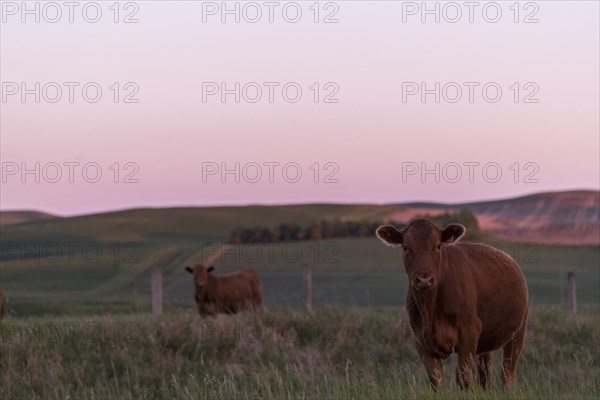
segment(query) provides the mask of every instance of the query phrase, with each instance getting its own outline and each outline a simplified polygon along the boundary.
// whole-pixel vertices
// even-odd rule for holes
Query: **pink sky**
[[[600,188],[599,135],[599,7],[597,2],[537,2],[539,10],[521,8],[517,24],[510,2],[501,2],[502,16],[498,23],[486,23],[478,7],[470,24],[466,15],[457,23],[421,21],[419,13],[402,22],[403,2],[336,2],[338,24],[313,23],[312,2],[298,2],[304,14],[298,23],[287,23],[277,7],[272,24],[264,20],[257,22],[221,23],[219,15],[208,15],[202,23],[202,2],[137,2],[136,24],[114,23],[110,3],[102,3],[102,19],[94,24],[86,22],[77,9],[70,24],[65,13],[58,23],[29,19],[22,24],[20,10],[2,7],[0,76],[2,84],[0,156],[2,163],[0,210],[33,209],[68,215],[127,208],[232,204],[272,204],[318,202],[401,202],[419,200],[455,202],[509,197],[549,190]],[[231,94],[223,104],[217,95],[202,101],[203,82],[259,83],[264,92],[262,101],[235,103]],[[422,104],[418,95],[402,100],[403,81],[428,84],[458,82],[464,97],[454,104],[443,99],[437,104],[430,94]],[[12,84],[60,83],[64,97],[56,103],[8,94]],[[87,103],[76,89],[74,103],[69,103],[65,82],[97,82],[104,92],[98,103]],[[296,103],[285,102],[279,88],[270,104],[264,82],[295,83],[302,88],[302,98]],[[218,174],[203,177],[203,166],[225,163],[230,169],[238,162],[248,175],[237,184],[231,174],[223,184]],[[112,83],[136,83],[138,103],[113,103]],[[497,103],[487,102],[481,95],[481,86],[493,81],[504,93]],[[96,162],[103,174],[96,184],[85,181],[80,166]],[[406,175],[408,164],[433,168],[440,164],[440,182],[432,175]],[[303,177],[294,184],[281,175],[281,166],[290,163],[301,169]],[[478,82],[473,104],[469,102],[465,82]],[[132,163],[127,170],[125,164],[135,162],[137,183],[123,183],[126,174],[135,170]],[[40,183],[33,174],[22,175],[22,166],[33,169],[40,164]],[[69,182],[66,163],[77,162],[73,182]],[[323,103],[323,98],[337,86],[336,103]],[[471,183],[465,163],[479,162]],[[276,162],[274,182],[268,182],[268,162]],[[536,90],[537,103],[523,103],[523,96]],[[262,167],[263,178],[252,184],[256,163]],[[313,102],[313,82],[319,82],[320,102]],[[513,83],[519,82],[520,102],[513,102]],[[539,23],[522,23],[524,17],[534,11]],[[52,184],[56,164],[61,165],[62,178]],[[454,182],[455,165],[461,166],[462,178]],[[503,177],[492,183],[494,169],[500,168]],[[319,19],[336,10],[320,8]],[[120,173],[116,184],[113,166],[118,161]],[[120,20],[135,9],[120,10]],[[339,182],[324,183],[327,173]],[[481,169],[487,164],[491,168],[484,177]],[[316,161],[320,172],[315,184]],[[121,89],[121,98],[131,91]]]

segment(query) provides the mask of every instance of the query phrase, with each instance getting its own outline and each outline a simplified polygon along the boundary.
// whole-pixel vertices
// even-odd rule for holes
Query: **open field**
[[[385,207],[318,205],[300,206],[187,208],[177,209],[141,209],[71,218],[58,218],[2,227],[0,274],[1,285],[7,292],[7,312],[15,316],[41,315],[47,313],[64,314],[96,312],[140,312],[148,309],[150,293],[149,269],[158,265],[164,270],[165,303],[193,306],[192,281],[183,269],[185,265],[203,262],[218,252],[218,246],[228,241],[230,232],[238,226],[275,226],[281,223],[308,223],[328,219],[374,220],[389,212]],[[220,273],[251,267],[256,268],[264,281],[265,299],[268,306],[298,307],[302,302],[301,270],[304,262],[313,266],[314,306],[386,307],[403,305],[406,280],[398,253],[384,246],[374,237],[297,242],[287,242],[264,245],[233,245],[213,262]],[[596,246],[565,246],[499,241],[490,237],[484,240],[515,257],[526,275],[533,304],[566,304],[566,273],[571,270],[577,274],[578,300],[581,304],[598,304],[600,249]]]
[[[245,399],[320,398],[351,399],[376,398],[453,399],[538,399],[544,398],[593,399],[600,394],[600,369],[598,308],[587,308],[571,321],[561,309],[536,305],[531,312],[527,341],[518,371],[518,383],[508,394],[499,388],[499,353],[495,357],[493,389],[486,392],[477,387],[471,392],[459,391],[452,379],[456,361],[454,356],[445,361],[445,372],[449,388],[439,395],[430,390],[424,369],[413,348],[405,313],[396,308],[320,309],[312,315],[290,310],[269,311],[261,315],[243,314],[201,321],[192,309],[170,309],[160,321],[153,322],[144,314],[74,318],[35,317],[20,319],[9,318],[1,325],[0,397],[4,398],[91,399],[119,398],[130,399],[189,398]]]
[[[134,263],[123,257],[114,259],[110,242],[102,242],[103,256],[93,262],[77,253],[71,262],[64,254],[61,262],[49,262],[45,259],[17,258],[3,262],[1,268],[2,284],[7,294],[7,313],[19,317],[48,313],[61,314],[111,312],[132,313],[149,310],[150,298],[150,268],[158,263],[164,270],[165,304],[193,307],[193,287],[190,276],[182,269],[185,265],[200,262],[217,252],[217,243],[194,243],[187,237],[179,245],[167,241],[161,245],[138,241]],[[357,238],[262,245],[237,245],[231,247],[213,262],[219,274],[251,266],[258,270],[263,280],[266,303],[268,307],[298,307],[302,304],[302,263],[313,265],[313,294],[315,306],[372,307],[401,306],[404,302],[406,278],[398,252],[383,246],[376,238]],[[495,242],[497,246],[515,257],[526,275],[532,304],[566,304],[566,273],[573,270],[577,277],[578,300],[580,304],[598,304],[600,281],[598,270],[600,263],[600,251],[597,246],[561,246],[531,245],[520,243]]]
[[[599,277],[600,253],[598,246],[562,246],[500,241],[486,235],[483,240],[514,256],[527,277],[531,306],[529,329],[516,388],[507,394],[499,389],[499,354],[495,358],[495,385],[491,391],[460,392],[452,382],[448,390],[438,395],[430,390],[426,374],[413,348],[412,337],[403,308],[407,282],[398,251],[386,247],[373,237],[251,245],[230,245],[219,255],[219,247],[238,223],[247,226],[320,220],[320,216],[342,218],[344,213],[361,213],[361,218],[377,218],[367,209],[331,209],[327,206],[297,207],[296,211],[257,208],[243,214],[222,208],[198,210],[141,210],[76,218],[47,220],[3,227],[0,278],[7,297],[6,316],[0,328],[0,398],[223,398],[372,398],[479,399],[598,398],[600,391],[600,360]],[[219,274],[247,267],[257,268],[262,278],[267,311],[260,315],[245,314],[201,320],[195,311],[192,280],[182,267],[212,258]],[[165,311],[159,322],[150,319],[150,268],[162,267]],[[566,272],[576,272],[579,313],[573,320],[566,316]],[[302,265],[313,266],[313,315],[303,313]],[[446,363],[447,382],[451,382],[456,360],[452,357]]]

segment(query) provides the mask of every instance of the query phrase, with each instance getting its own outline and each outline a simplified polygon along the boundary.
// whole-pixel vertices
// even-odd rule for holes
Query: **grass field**
[[[323,218],[377,218],[369,208],[320,206],[292,207],[237,209],[139,210],[63,220],[59,219],[2,227],[0,282],[7,296],[6,317],[0,328],[0,398],[150,398],[273,398],[390,398],[479,399],[598,398],[600,394],[600,292],[600,249],[596,246],[555,246],[485,240],[512,255],[525,273],[530,293],[531,311],[527,343],[519,369],[519,384],[509,394],[499,390],[499,354],[496,358],[494,389],[484,393],[477,389],[466,394],[453,386],[438,395],[430,391],[425,371],[416,355],[403,306],[407,282],[398,251],[384,246],[374,237],[227,247],[212,263],[220,274],[251,266],[258,270],[263,282],[267,311],[261,315],[246,314],[201,320],[195,310],[191,278],[182,267],[214,257],[232,229],[240,223],[245,226],[317,221]],[[165,313],[159,321],[150,320],[150,269],[156,265],[163,269]],[[566,316],[566,272],[576,272],[579,313],[573,320]],[[302,265],[313,266],[313,315],[303,313]],[[446,361],[447,382],[451,382],[456,359]]]
[[[267,399],[308,398],[362,399],[367,398],[465,399],[541,399],[545,398],[594,399],[600,394],[600,369],[598,308],[585,308],[576,318],[569,320],[563,311],[555,307],[536,306],[531,311],[527,341],[518,371],[518,382],[511,392],[501,391],[499,381],[499,353],[495,357],[493,388],[485,393],[478,387],[468,392],[459,391],[452,379],[456,363],[455,356],[445,361],[445,374],[449,387],[442,394],[430,391],[424,369],[412,346],[412,337],[403,312],[396,308],[320,309],[312,315],[292,310],[269,311],[261,315],[244,314],[220,317],[202,321],[191,309],[170,309],[160,321],[154,322],[146,315],[107,315],[78,318],[61,317],[57,318],[39,317],[6,320],[1,327],[0,398],[84,399],[127,399],[206,398],[229,399],[263,398]]]
[[[93,242],[102,244],[103,254],[96,261],[76,253],[71,261],[65,252],[58,262],[49,262],[50,258],[15,258],[1,263],[2,286],[8,295],[7,312],[16,317],[51,313],[62,314],[97,312],[138,312],[148,310],[150,302],[150,267],[160,264],[164,272],[165,304],[193,306],[193,288],[190,276],[182,269],[186,265],[200,262],[217,252],[217,243],[207,241],[191,244],[189,238],[179,244],[168,242],[157,244],[141,241],[130,261],[127,257],[114,258],[113,243]],[[308,262],[313,268],[313,294],[315,307],[330,306],[357,307],[389,307],[403,305],[406,286],[406,277],[397,251],[386,247],[374,238],[359,238],[262,245],[237,245],[229,248],[213,262],[220,274],[248,267],[256,268],[263,278],[266,306],[298,307],[303,304],[302,265]],[[542,246],[530,247],[526,244],[497,242],[497,246],[515,257],[526,275],[532,304],[566,304],[566,275],[569,270],[576,272],[579,304],[598,304],[600,281],[598,270],[600,263],[600,252],[597,246]]]
[[[164,272],[166,302],[192,304],[192,282],[182,268],[186,265],[204,261],[216,252],[217,243],[227,242],[231,231],[238,226],[274,226],[283,222],[306,224],[326,219],[355,220],[375,220],[400,206],[336,205],[299,205],[297,206],[140,209],[70,218],[59,218],[15,225],[2,226],[0,280],[8,295],[8,311],[16,316],[48,313],[68,313],[87,308],[138,312],[149,305],[149,268],[159,265]],[[375,306],[396,306],[402,304],[406,282],[399,255],[372,238],[322,240],[318,242],[302,242],[257,246],[233,246],[214,262],[218,271],[227,272],[251,266],[258,270],[265,282],[265,297],[268,305],[298,306],[301,299],[301,270],[303,262],[314,266],[314,305]],[[566,302],[565,284],[567,271],[577,272],[578,302],[585,304],[599,304],[599,281],[600,250],[597,246],[562,246],[499,242],[488,237],[487,242],[491,242],[514,257],[521,266],[527,278],[533,304],[560,304]]]

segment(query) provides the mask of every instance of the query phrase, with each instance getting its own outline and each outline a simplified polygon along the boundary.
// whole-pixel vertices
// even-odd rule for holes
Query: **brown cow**
[[[409,281],[406,299],[406,306],[415,340],[415,347],[427,370],[433,388],[443,387],[444,383],[442,361],[454,352],[458,353],[457,382],[466,389],[471,383],[476,355],[480,384],[486,389],[491,379],[491,351],[503,347],[502,383],[505,390],[512,386],[516,377],[516,365],[523,346],[528,309],[528,291],[524,277],[518,265],[509,255],[491,246],[474,243],[457,243],[466,232],[466,228],[459,224],[452,224],[441,230],[426,219],[416,219],[401,231],[389,225],[379,227],[375,233],[387,246],[402,247],[402,258]]]
[[[225,275],[217,276],[211,273],[214,269],[213,266],[207,267],[201,263],[192,268],[188,266],[184,268],[193,275],[195,286],[195,298],[199,312],[202,317],[210,316],[214,316],[219,313],[233,314],[246,309],[255,310],[262,310],[262,285],[257,272],[253,269],[246,269],[239,272]]]

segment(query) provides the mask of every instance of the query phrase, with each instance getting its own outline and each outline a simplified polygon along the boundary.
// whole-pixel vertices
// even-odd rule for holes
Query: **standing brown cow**
[[[415,336],[415,347],[424,363],[433,388],[443,387],[444,383],[442,361],[454,352],[458,353],[457,382],[466,389],[471,382],[476,355],[481,386],[487,388],[491,378],[491,351],[503,347],[502,381],[504,388],[508,388],[514,383],[516,376],[516,365],[523,346],[528,309],[528,291],[524,277],[519,267],[509,255],[491,246],[473,243],[457,243],[467,230],[461,224],[452,224],[441,230],[426,219],[416,219],[401,231],[389,225],[379,227],[375,233],[387,246],[402,247],[402,258],[409,281],[406,299],[406,305],[412,330]]]
[[[246,269],[239,272],[225,275],[217,276],[211,273],[214,269],[214,266],[208,267],[202,264],[199,264],[194,267],[185,267],[186,270],[193,275],[195,286],[195,298],[199,312],[202,317],[213,316],[219,313],[233,314],[243,310],[249,309],[251,310],[262,309],[262,285],[257,272],[253,269]]]

